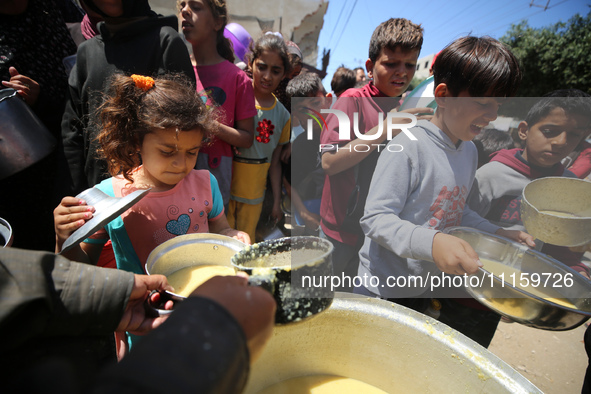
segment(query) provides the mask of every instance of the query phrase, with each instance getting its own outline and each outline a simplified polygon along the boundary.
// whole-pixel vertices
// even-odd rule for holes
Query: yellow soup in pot
[[[361,394],[387,394],[386,392],[368,384],[355,379],[331,375],[312,375],[293,378],[274,384],[258,392],[258,394]]]
[[[235,271],[232,267],[217,265],[203,265],[199,266],[192,266],[183,268],[167,276],[169,284],[174,287],[176,294],[187,297],[199,286],[206,281],[215,276],[228,276],[235,275]]]
[[[499,262],[486,259],[480,259],[483,264],[483,268],[488,271],[499,277],[504,273],[504,281],[531,294],[567,308],[576,309],[578,308],[566,298],[561,298],[549,297],[544,291],[543,283],[538,286],[534,286],[530,283],[528,286],[524,286],[520,279],[521,271],[509,266],[503,264]],[[515,279],[513,284],[512,274],[515,274]]]

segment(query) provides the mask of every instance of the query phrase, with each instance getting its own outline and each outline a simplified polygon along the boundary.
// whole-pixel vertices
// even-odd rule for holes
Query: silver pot
[[[207,233],[201,233],[197,234],[189,234],[178,236],[163,243],[154,249],[149,255],[145,265],[146,274],[160,274],[168,277],[174,273],[184,268],[191,267],[217,265],[225,266],[234,269],[231,262],[232,256],[245,247],[245,244],[233,238],[217,234]],[[177,300],[186,298],[177,294],[171,293]]]
[[[25,102],[17,95],[17,91],[13,89],[1,89],[0,94],[0,136],[0,180],[16,173],[37,162],[53,151],[57,142],[44,125]]]
[[[245,272],[249,274],[249,284],[264,288],[272,294],[277,304],[275,319],[275,324],[282,324],[300,321],[314,316],[329,307],[334,296],[334,292],[328,287],[315,287],[311,285],[312,278],[323,278],[332,275],[332,259],[333,245],[328,240],[310,236],[300,236],[269,240],[246,247],[232,257],[232,263],[236,270]]]
[[[13,234],[12,229],[10,225],[5,219],[1,218],[0,219],[0,246],[5,247],[9,247],[12,245],[13,239]]]
[[[535,180],[526,185],[522,193],[521,212],[522,221],[528,233],[540,240],[551,244],[571,247],[580,246],[591,242],[591,182],[575,178],[555,177],[548,177]],[[565,217],[561,214],[569,214],[575,216]]]
[[[295,377],[314,375],[335,375],[356,379],[390,393],[542,393],[532,383],[492,353],[460,333],[437,321],[405,307],[383,300],[336,293],[336,298],[328,309],[313,319],[294,324],[276,326],[272,337],[252,367],[245,393],[253,394],[276,383]]]
[[[507,273],[499,272],[495,270],[487,271],[486,266],[479,269],[475,276],[479,278],[477,286],[475,281],[466,281],[468,293],[482,304],[502,315],[522,324],[536,328],[557,331],[569,330],[578,327],[591,317],[591,282],[566,265],[546,255],[506,238],[467,227],[450,227],[445,232],[467,241],[474,249],[481,259],[488,259],[508,268]],[[536,294],[523,290],[522,283],[540,280],[537,286],[529,287]],[[561,305],[560,300],[568,301],[574,308]],[[509,272],[516,272],[515,277],[511,277]]]

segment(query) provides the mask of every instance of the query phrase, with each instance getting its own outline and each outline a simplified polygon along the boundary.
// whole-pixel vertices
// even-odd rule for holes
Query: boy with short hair
[[[470,208],[493,223],[506,228],[524,230],[520,214],[522,192],[526,185],[533,180],[549,176],[577,177],[561,164],[562,159],[569,155],[588,134],[591,127],[591,96],[574,89],[551,92],[532,106],[525,119],[518,125],[518,135],[525,144],[524,149],[508,149],[499,151],[492,157],[491,162],[483,166],[477,171],[475,181],[467,201]],[[548,244],[544,244],[541,251],[563,262],[584,275],[588,276],[588,269],[581,261],[582,253],[574,253],[567,248]]]
[[[518,126],[518,135],[525,144],[524,149],[507,149],[497,152],[488,163],[477,170],[475,180],[467,200],[469,207],[493,223],[508,229],[525,230],[521,218],[520,209],[522,192],[525,186],[532,180],[548,176],[558,176],[577,177],[559,162],[570,153],[589,132],[591,124],[591,97],[580,91],[574,90],[554,91],[533,105],[526,117]],[[487,346],[491,341],[501,316],[473,300],[465,300],[464,305],[472,309],[470,313],[474,318],[480,320],[479,331]],[[589,279],[588,268],[581,262],[582,252],[575,252],[566,247],[544,244],[540,251],[549,255],[564,263]]]
[[[421,120],[410,131],[417,140],[413,141],[405,134],[398,134],[388,145],[396,144],[402,147],[398,152],[383,151],[378,161],[361,221],[365,237],[360,253],[359,277],[371,277],[373,281],[366,281],[356,292],[385,298],[423,312],[427,309],[428,284],[407,280],[405,287],[399,278],[422,277],[425,281],[429,276],[474,274],[481,264],[476,253],[468,243],[458,238],[441,232],[446,227],[461,225],[473,227],[534,245],[532,237],[523,232],[506,230],[490,223],[464,205],[473,182],[477,166],[477,151],[471,140],[490,122],[496,118],[501,99],[494,98],[514,95],[521,78],[521,73],[515,56],[498,41],[488,37],[463,37],[451,43],[439,54],[434,71],[437,110],[431,122]],[[456,329],[469,336],[473,327],[463,326],[464,320]],[[448,312],[445,308],[440,311],[442,318]]]
[[[321,133],[322,159],[322,166],[326,174],[320,210],[322,233],[334,245],[333,262],[335,275],[345,274],[352,278],[357,272],[359,247],[363,238],[359,223],[359,216],[349,215],[350,220],[346,222],[349,201],[358,201],[357,208],[362,212],[364,201],[355,195],[356,186],[369,187],[364,185],[359,185],[358,181],[369,183],[375,164],[378,144],[382,144],[388,135],[384,132],[368,145],[366,140],[356,138],[352,129],[348,130],[348,139],[339,139],[339,123],[336,115],[331,114],[326,117],[327,128]],[[403,18],[392,18],[379,25],[372,35],[366,67],[371,82],[359,89],[347,89],[331,109],[343,111],[352,120],[354,113],[359,113],[358,130],[367,136],[378,134],[379,114],[388,112],[397,108],[398,100],[384,99],[390,97],[398,97],[407,89],[415,73],[417,61],[423,40],[423,28]],[[370,148],[366,151],[354,150],[359,143]],[[418,108],[411,110],[414,114],[426,109]],[[351,287],[347,286],[338,290],[347,290]]]
[[[351,88],[355,87],[357,81],[355,72],[352,70],[343,66],[339,66],[335,72],[331,81],[331,88],[335,95],[339,97],[347,90]]]
[[[286,91],[292,105],[292,136],[291,143],[288,147],[290,154],[288,163],[284,171],[284,184],[294,208],[293,212],[296,224],[305,226],[304,233],[308,235],[317,235],[320,223],[319,208],[324,176],[319,160],[318,147],[320,143],[320,136],[321,130],[316,123],[312,123],[313,131],[310,140],[303,126],[307,123],[308,118],[305,114],[308,107],[319,111],[323,108],[329,108],[331,103],[331,95],[327,94],[320,78],[316,73],[306,72],[295,77],[288,83]]]

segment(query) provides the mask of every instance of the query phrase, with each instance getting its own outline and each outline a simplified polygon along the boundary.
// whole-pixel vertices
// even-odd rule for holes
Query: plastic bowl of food
[[[450,227],[444,232],[467,241],[478,254],[484,266],[474,275],[479,279],[464,281],[467,292],[482,304],[498,313],[524,325],[545,330],[562,331],[578,327],[591,317],[591,282],[569,267],[550,257],[504,237],[465,227]]]
[[[572,247],[584,245],[591,242],[591,182],[575,178],[555,177],[547,177],[532,181],[523,189],[521,207],[521,219],[528,233],[542,241],[551,244]]]

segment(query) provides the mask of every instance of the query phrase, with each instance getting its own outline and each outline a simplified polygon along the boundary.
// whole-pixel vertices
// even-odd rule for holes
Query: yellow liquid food
[[[200,266],[193,266],[184,268],[177,271],[167,277],[169,284],[174,287],[176,294],[187,297],[200,285],[209,279],[215,276],[228,276],[235,275],[235,270],[232,268],[227,266],[213,265],[204,265]]]
[[[361,394],[387,394],[386,392],[373,386],[355,379],[331,375],[313,375],[293,378],[280,382],[261,390],[258,394]]]
[[[484,266],[483,268],[498,277],[504,274],[504,281],[533,295],[562,306],[573,309],[577,309],[578,308],[567,299],[551,297],[546,293],[544,291],[544,282],[546,278],[545,276],[541,276],[541,282],[538,287],[531,284],[531,276],[529,275],[522,277],[529,279],[530,284],[527,286],[523,286],[526,280],[521,281],[521,271],[509,266],[507,266],[499,262],[481,258],[480,259]],[[552,286],[552,280],[551,278],[545,286]],[[512,274],[515,274],[515,284],[513,281]]]
[[[569,218],[573,218],[580,217],[574,214],[565,212],[550,210],[542,210],[544,211],[540,211],[540,213],[545,214],[550,214],[561,217]]]

